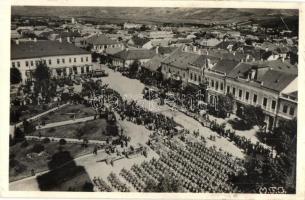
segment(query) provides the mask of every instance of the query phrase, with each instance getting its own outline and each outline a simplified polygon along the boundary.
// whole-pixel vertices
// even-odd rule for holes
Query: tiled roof
[[[178,49],[175,51],[169,56],[162,61],[163,63],[167,64],[183,69],[187,69],[188,66],[191,65],[199,67],[203,66],[205,63],[205,57],[204,55],[200,55],[193,53],[188,52],[184,52],[180,49]]]
[[[260,80],[262,82],[264,87],[278,91],[282,91],[290,82],[294,80],[297,76],[296,74],[291,74],[280,71],[272,70],[274,69],[269,69],[263,76],[259,78],[259,82]]]
[[[152,59],[145,63],[144,63],[143,67],[151,71],[156,71],[160,68],[161,64],[161,62],[164,58],[164,56],[158,54],[156,55],[152,58]]]
[[[165,55],[163,54],[169,54],[176,50],[178,48],[176,47],[167,47],[159,46],[158,50],[159,54]],[[156,47],[152,48],[155,49],[156,49]]]
[[[248,74],[249,74],[251,69],[258,69],[256,81],[251,81],[247,82],[247,84],[256,86],[257,87],[262,87],[270,89],[277,91],[281,91],[289,85],[297,76],[298,75],[294,73],[290,73],[287,71],[280,70],[276,68],[274,68],[268,65],[268,62],[264,62],[260,64],[257,63],[259,62],[254,62],[250,63],[241,63],[234,68],[227,76],[234,79],[240,77],[247,79]],[[264,66],[266,70],[259,70],[263,68],[264,68]]]
[[[147,59],[151,59],[156,54],[154,50],[142,49],[126,49],[124,50],[119,52],[113,55],[113,57],[118,58],[125,60],[134,60]]]
[[[253,64],[247,63],[240,63],[232,69],[227,75],[229,77],[233,78],[237,78],[238,76],[246,78],[247,74],[249,71],[253,66]]]
[[[37,58],[51,56],[66,55],[75,55],[86,54],[90,54],[90,52],[84,50],[74,46],[75,45],[66,42],[62,42],[45,40],[46,41],[35,41],[21,42],[17,45],[16,43],[12,43],[11,46],[11,59]]]
[[[218,61],[214,67],[211,69],[219,72],[227,73],[225,74],[227,74],[231,72],[231,70],[232,70],[237,66],[239,62],[234,60],[224,59],[219,61]]]
[[[122,47],[118,47],[114,48],[106,48],[105,53],[111,55],[113,55],[121,51],[123,51]]]
[[[274,69],[272,70],[280,71],[291,74],[298,74],[298,69],[295,65],[291,65],[291,64],[285,61],[281,61],[280,59],[276,60],[268,61],[261,62],[261,61],[255,63],[257,63],[259,67],[268,67]]]
[[[86,39],[87,43],[95,45],[107,45],[118,44],[118,42],[107,37],[107,36],[99,34],[95,35],[94,35]]]

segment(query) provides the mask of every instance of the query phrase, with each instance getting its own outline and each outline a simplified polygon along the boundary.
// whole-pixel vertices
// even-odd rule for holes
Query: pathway
[[[55,107],[51,109],[39,114],[34,116],[27,119],[28,121],[31,120],[35,120],[49,113],[57,110],[62,108],[67,105],[69,105],[69,103],[67,103],[62,105],[61,105],[57,107]],[[13,137],[15,129],[16,128],[22,125],[23,123],[24,122],[19,122],[19,123],[12,125],[10,125],[10,135],[12,135]]]
[[[87,117],[81,118],[69,120],[57,122],[47,124],[42,126],[43,125],[36,126],[36,130],[49,128],[61,126],[73,124],[85,122],[89,121],[94,120],[94,116],[91,116]]]
[[[82,144],[83,142],[83,140],[76,139],[72,138],[67,138],[51,137],[45,137],[41,136],[43,137],[35,136],[25,136],[27,140],[43,140],[44,138],[48,138],[52,141],[58,142],[58,141],[62,139],[66,140],[67,143],[73,143]],[[96,140],[88,140],[88,143],[91,144],[99,144],[101,145],[106,144],[106,141]]]

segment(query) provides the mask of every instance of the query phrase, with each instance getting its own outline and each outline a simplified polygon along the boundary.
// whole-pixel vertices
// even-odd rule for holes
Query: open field
[[[90,107],[80,104],[71,104],[60,109],[55,112],[52,112],[41,118],[43,120],[44,120],[46,124],[56,122],[65,121],[70,120],[76,118],[82,118],[94,115],[96,112]]]

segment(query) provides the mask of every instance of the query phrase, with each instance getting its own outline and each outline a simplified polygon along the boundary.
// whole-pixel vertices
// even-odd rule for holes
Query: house
[[[182,82],[184,85],[190,83],[197,85],[199,85],[203,80],[203,74],[204,68],[208,67],[207,66],[208,60],[207,62],[206,56],[193,52],[189,51],[187,47],[179,47],[167,57],[162,61],[162,67],[161,71],[164,79],[171,79],[179,81],[183,81]]]
[[[142,65],[146,62],[153,58],[156,54],[157,53],[153,50],[143,49],[131,49],[127,48],[113,55],[112,56],[112,64],[115,66],[124,67],[128,67],[136,61],[137,61]]]
[[[99,53],[104,53],[106,49],[111,48],[123,48],[124,46],[122,42],[119,42],[111,39],[104,35],[100,34],[96,34],[96,35],[91,36],[87,38],[83,41],[83,44],[88,47],[91,47],[91,51]]]
[[[74,45],[67,42],[44,40],[46,41],[37,41],[37,40],[25,42],[19,42],[17,39],[16,42],[11,45],[11,67],[15,67],[19,69],[21,73],[23,82],[33,79],[32,72],[40,62],[43,62],[50,68],[52,76],[57,77],[73,75],[90,73],[92,70],[91,53],[82,49],[75,47]]]

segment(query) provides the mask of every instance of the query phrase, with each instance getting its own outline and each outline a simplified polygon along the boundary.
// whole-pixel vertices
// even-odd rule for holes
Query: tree
[[[33,74],[34,78],[39,82],[49,80],[50,78],[50,72],[48,66],[43,62],[39,62]]]
[[[232,94],[228,94],[224,96],[220,95],[218,98],[218,102],[217,100],[218,106],[218,115],[223,117],[227,117],[227,116],[228,113],[232,113],[233,112],[234,102],[235,104],[234,98]]]
[[[241,117],[245,122],[251,126],[256,125],[260,126],[258,127],[263,127],[265,123],[264,124],[265,116],[265,115],[261,107],[259,106],[254,106],[248,105],[250,106],[244,106],[243,109],[244,109]]]
[[[59,142],[60,145],[65,145],[67,143],[65,139],[60,139]]]
[[[140,64],[141,63],[137,60],[135,60],[129,67],[129,72],[130,76],[133,76],[131,77],[135,76],[138,71]]]
[[[17,84],[21,82],[22,81],[22,77],[20,72],[18,68],[12,67],[10,70],[10,83],[13,84]]]
[[[34,85],[34,91],[35,97],[39,97],[38,96],[41,92],[42,97],[49,99],[50,95],[49,93],[50,89],[50,75],[51,77],[50,71],[47,65],[43,62],[39,62],[33,74],[34,77],[36,81]]]

